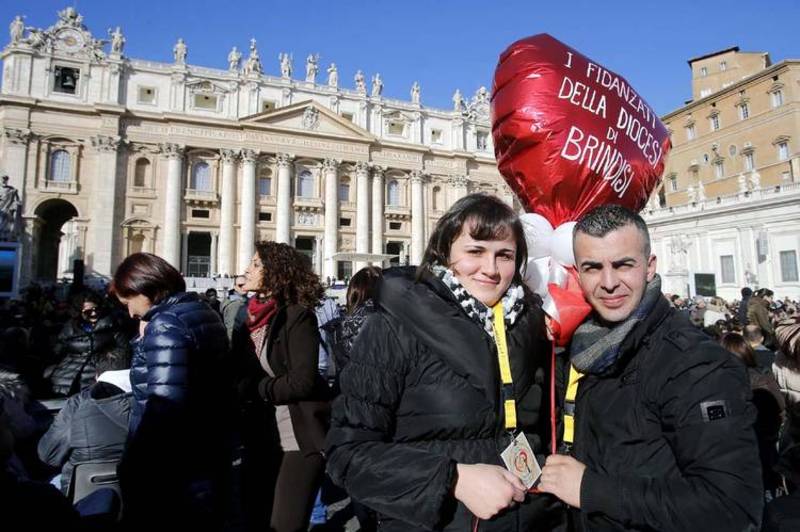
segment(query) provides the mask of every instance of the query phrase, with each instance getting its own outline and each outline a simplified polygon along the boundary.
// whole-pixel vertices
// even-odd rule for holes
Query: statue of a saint
[[[420,87],[419,82],[415,81],[412,86],[410,94],[411,96],[411,102],[415,104],[419,104],[420,102]]]
[[[475,98],[476,103],[487,103],[489,99],[489,93],[486,87],[482,86],[476,91]]]
[[[465,105],[463,96],[459,89],[456,89],[455,93],[454,93],[452,98],[453,104],[453,110],[459,112],[463,112]]]
[[[357,91],[362,94],[366,94],[366,86],[365,77],[362,71],[358,70],[354,77],[355,86]]]
[[[174,59],[176,64],[184,66],[188,52],[187,46],[182,38],[179,38],[173,49]]]
[[[290,79],[292,75],[292,60],[291,56],[287,53],[280,53],[279,56],[280,65],[281,77],[285,79]]]
[[[372,87],[371,96],[376,97],[380,97],[382,93],[383,87],[383,83],[379,73],[376,73],[372,78]]]
[[[242,55],[241,53],[235,45],[234,45],[227,57],[229,71],[234,72],[239,70]]]
[[[9,175],[2,175],[2,186],[0,186],[0,241],[16,241],[19,235],[21,216],[21,209],[22,205],[17,189],[8,184],[9,179]]]
[[[121,55],[123,51],[126,40],[123,34],[122,34],[120,26],[117,26],[113,32],[109,28],[109,34],[111,38],[111,51],[112,55]]]
[[[334,88],[338,88],[338,71],[335,63],[331,63],[331,64],[327,70],[328,76],[328,86]]]
[[[308,54],[306,62],[306,81],[311,83],[315,83],[316,77],[319,70],[318,61],[318,55],[312,54]]]
[[[20,42],[24,35],[25,28],[24,23],[22,17],[18,15],[11,23],[9,27],[9,31],[12,44],[16,44]]]
[[[256,45],[256,39],[251,37],[250,44],[250,52],[244,68],[245,74],[249,74],[253,73],[260,74],[263,70],[261,65],[260,58]]]

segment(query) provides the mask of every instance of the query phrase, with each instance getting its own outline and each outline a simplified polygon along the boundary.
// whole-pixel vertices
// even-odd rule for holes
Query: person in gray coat
[[[132,404],[132,398],[127,351],[115,348],[97,356],[93,362],[97,369],[97,381],[91,386],[69,398],[46,433],[41,438],[38,445],[38,455],[43,462],[53,467],[61,468],[61,490],[66,496],[69,492],[73,470],[77,464],[92,462],[118,460],[122,455],[127,437]]]

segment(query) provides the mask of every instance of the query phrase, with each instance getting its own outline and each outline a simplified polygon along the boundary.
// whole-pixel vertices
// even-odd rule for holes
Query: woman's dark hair
[[[513,279],[514,283],[522,283],[522,273],[527,262],[527,247],[523,227],[518,217],[510,207],[497,197],[482,193],[475,193],[461,198],[439,219],[431,235],[416,277],[418,278],[435,263],[449,267],[449,257],[452,244],[460,235],[465,225],[468,224],[471,237],[476,240],[498,240],[513,236],[516,246],[515,274]]]
[[[179,271],[162,258],[150,253],[134,253],[126,258],[117,268],[109,288],[110,293],[118,297],[129,298],[140,294],[146,296],[154,305],[159,303],[174,293],[184,292],[186,288],[185,282]]]
[[[374,298],[377,284],[382,277],[382,269],[374,266],[368,266],[358,271],[351,279],[348,287],[346,299],[347,301],[347,314],[352,314],[356,309],[367,301]]]
[[[87,289],[80,292],[73,296],[70,300],[70,312],[73,317],[78,318],[80,317],[84,304],[88,302],[94,303],[98,310],[98,312],[103,312],[105,303],[104,299],[100,295],[93,291]]]
[[[255,247],[263,266],[263,289],[282,304],[299,304],[313,310],[324,295],[324,290],[321,285],[318,277],[312,270],[311,263],[308,258],[289,245],[270,241],[258,242]]]
[[[753,368],[757,366],[753,349],[740,333],[729,332],[722,335],[719,342],[723,347],[743,361],[747,367]]]

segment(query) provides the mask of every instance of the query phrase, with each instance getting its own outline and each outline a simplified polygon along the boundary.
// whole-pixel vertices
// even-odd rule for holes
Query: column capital
[[[286,168],[290,166],[294,159],[294,155],[286,153],[278,153],[276,156],[276,161],[279,168]]]
[[[168,159],[179,159],[183,157],[185,149],[185,146],[180,145],[172,143],[163,143],[159,145],[161,153]]]
[[[461,175],[457,175],[455,176],[451,176],[448,180],[448,184],[455,187],[467,187],[469,183],[469,179],[465,176]]]
[[[372,174],[374,179],[383,179],[385,173],[387,169],[385,166],[378,165],[376,164],[372,164],[371,166]]]
[[[336,159],[330,158],[325,158],[322,163],[322,167],[324,171],[329,172],[337,171],[340,163],[340,161]]]
[[[417,170],[413,170],[410,174],[410,179],[412,184],[423,184],[428,180],[429,176],[421,171]]]
[[[227,164],[235,163],[239,157],[239,153],[237,150],[229,149],[220,149],[220,153],[222,161]]]
[[[368,174],[369,170],[369,163],[362,161],[357,161],[354,166],[356,173],[365,175]]]
[[[255,163],[259,155],[259,152],[255,150],[244,148],[240,152],[243,163]]]
[[[28,129],[4,128],[3,134],[8,140],[12,144],[19,145],[23,145],[27,144],[30,139],[32,135],[31,131]]]
[[[96,135],[89,138],[92,147],[99,152],[115,152],[123,141],[120,136],[116,135],[115,136],[101,135]]]

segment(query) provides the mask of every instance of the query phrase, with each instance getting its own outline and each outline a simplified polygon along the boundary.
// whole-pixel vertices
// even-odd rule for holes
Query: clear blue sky
[[[277,54],[282,51],[294,53],[296,77],[304,72],[304,58],[310,53],[320,53],[323,71],[332,60],[339,68],[341,85],[351,86],[355,71],[362,68],[368,77],[379,71],[385,83],[384,96],[408,100],[410,85],[417,79],[422,86],[422,104],[449,108],[455,87],[470,97],[481,84],[489,87],[498,55],[515,39],[545,31],[627,78],[661,115],[675,109],[691,96],[688,58],[736,45],[745,51],[770,51],[773,62],[800,57],[797,25],[800,20],[800,0],[773,0],[767,3],[747,0],[676,0],[672,1],[584,0],[559,1],[485,0],[481,1],[421,0],[394,1],[374,0],[287,0],[281,2],[270,0],[126,0],[1,0],[0,23],[7,25],[16,14],[26,14],[26,24],[45,28],[55,21],[56,11],[72,4],[77,8],[96,37],[104,37],[107,27],[121,25],[127,39],[126,54],[132,57],[171,62],[173,44],[179,36],[189,44],[189,63],[224,68],[228,52],[233,44],[246,51],[251,36],[256,38],[266,72],[278,74]]]

